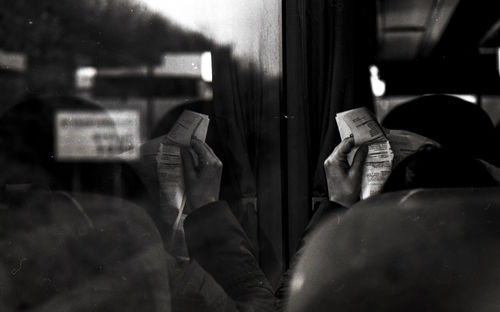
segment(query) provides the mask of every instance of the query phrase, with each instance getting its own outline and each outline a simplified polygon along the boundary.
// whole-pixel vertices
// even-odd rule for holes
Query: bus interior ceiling
[[[418,95],[432,93],[445,93],[481,95],[499,95],[500,78],[497,67],[497,48],[500,44],[500,32],[499,15],[500,1],[448,0],[377,0],[377,50],[375,61],[380,70],[381,77],[387,84],[386,95]]]

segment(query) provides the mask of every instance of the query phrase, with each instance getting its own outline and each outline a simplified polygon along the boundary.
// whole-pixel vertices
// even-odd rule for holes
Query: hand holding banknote
[[[191,146],[198,159],[197,166],[192,155],[187,148],[183,148],[181,152],[184,174],[185,191],[190,208],[194,210],[212,202],[217,201],[219,197],[221,176],[222,174],[222,163],[209,146],[205,143],[197,139],[191,140]]]
[[[358,149],[351,166],[349,164],[348,159],[348,155],[353,149],[355,145],[353,137],[348,137],[341,142],[334,150],[330,156],[325,160],[324,164],[328,188],[329,199],[342,205],[348,207],[358,201],[361,187],[361,182],[363,170],[363,164],[366,158],[368,150],[367,146],[363,146]]]
[[[352,137],[353,152],[348,151],[347,160],[349,164],[352,163],[356,148],[359,146],[368,145],[368,153],[365,159],[361,176],[361,200],[379,193],[382,189],[394,166],[396,165],[406,157],[416,152],[422,146],[426,144],[436,145],[437,143],[420,135],[406,131],[398,130],[390,130],[382,128],[372,113],[366,107],[361,107],[336,114],[336,120],[341,138],[344,139]]]

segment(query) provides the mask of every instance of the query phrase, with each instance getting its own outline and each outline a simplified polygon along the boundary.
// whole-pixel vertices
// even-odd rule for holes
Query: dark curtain
[[[327,197],[327,190],[323,162],[340,141],[335,118],[335,113],[361,106],[373,107],[369,77],[369,69],[375,36],[375,1],[353,0],[287,0],[285,8],[285,70],[286,112],[289,116],[287,123],[287,204],[284,221],[287,226],[287,236],[284,241],[289,258],[293,255],[311,214],[311,197]]]
[[[224,165],[224,170],[230,170],[234,176],[234,182],[237,185],[242,197],[249,197],[256,196],[256,184],[254,172],[251,164],[250,155],[256,154],[256,148],[251,136],[246,134],[251,134],[255,133],[253,127],[259,123],[250,124],[250,120],[256,114],[251,110],[259,105],[259,101],[252,102],[252,99],[248,95],[251,91],[242,89],[241,85],[244,84],[244,79],[251,79],[239,74],[240,70],[232,57],[230,49],[221,48],[213,52],[213,74],[214,108],[215,116],[209,116],[217,119],[218,131],[221,141],[225,142],[226,151],[229,156],[228,163]],[[251,160],[255,163],[255,157]]]
[[[315,168],[313,180],[313,196],[327,196],[326,178],[324,173],[323,162],[340,141],[340,137],[335,120],[335,113],[363,106],[373,109],[373,101],[370,88],[369,75],[370,56],[373,55],[374,24],[375,12],[373,7],[375,1],[351,0],[314,0],[309,2],[307,13],[309,22],[307,34],[308,50],[308,81],[310,116],[311,159],[313,168]]]
[[[238,75],[238,68],[232,57],[229,49],[222,48],[213,52],[213,66],[214,114],[210,119],[216,119],[217,131],[225,156],[223,171],[230,179],[236,194],[230,197],[242,199],[239,203],[231,205],[233,212],[244,228],[254,245],[254,249],[258,250],[257,218],[255,210],[247,201],[244,205],[243,199],[248,199],[255,198],[257,194],[256,180],[249,156],[255,152],[249,143],[250,136],[246,134],[251,131],[249,123],[244,113],[250,113],[248,99],[241,93],[240,86],[243,78]]]
[[[279,149],[279,78],[267,76],[262,65],[235,59],[229,48],[220,48],[212,52],[214,103],[214,111],[217,122],[218,132],[225,148],[226,160],[223,171],[229,171],[242,199],[239,205],[233,211],[247,233],[259,255],[262,267],[272,283],[276,283],[281,273],[281,228],[275,224],[281,221],[281,205],[275,198],[280,198]],[[279,235],[268,231],[276,231]]]

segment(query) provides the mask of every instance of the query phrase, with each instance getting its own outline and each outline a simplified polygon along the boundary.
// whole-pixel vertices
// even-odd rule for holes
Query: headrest
[[[382,122],[382,126],[389,129],[397,129],[410,131],[424,136],[434,140],[445,146],[477,158],[481,158],[498,165],[499,152],[497,147],[497,139],[494,126],[488,115],[480,106],[450,95],[426,95],[402,104],[389,112]],[[465,143],[468,148],[463,148]]]
[[[61,192],[32,192],[12,203],[0,212],[0,308],[7,311],[29,310],[34,311],[170,311],[170,293],[163,245],[156,228],[143,209],[118,198],[87,194],[71,195]]]
[[[56,189],[72,190],[76,175],[83,191],[91,192],[113,193],[113,179],[115,175],[115,165],[122,162],[80,161],[58,161],[55,153],[56,147],[56,133],[55,122],[57,112],[61,110],[68,111],[86,111],[107,113],[102,107],[88,100],[72,96],[54,96],[52,97],[38,97],[26,98],[10,108],[0,116],[0,165],[4,166],[0,178],[0,184],[9,183],[22,183],[36,179]]]
[[[312,235],[294,271],[290,291],[289,311],[470,311],[495,310],[500,303],[498,295],[500,275],[500,188],[495,188],[476,189],[416,190],[382,194],[358,203],[349,209],[342,218],[336,217],[325,221]]]

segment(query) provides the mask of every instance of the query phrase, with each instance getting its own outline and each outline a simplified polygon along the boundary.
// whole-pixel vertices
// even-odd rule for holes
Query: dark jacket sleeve
[[[184,225],[185,234],[190,256],[198,262],[222,287],[226,292],[236,303],[239,311],[272,311],[275,299],[272,288],[259,266],[248,239],[244,231],[233,215],[225,202],[220,201],[209,204],[194,211],[186,219]]]
[[[285,310],[287,299],[288,297],[289,285],[295,265],[299,258],[301,253],[309,238],[311,232],[315,229],[325,220],[335,215],[341,220],[343,213],[348,209],[339,204],[326,200],[325,200],[316,211],[307,226],[303,234],[303,237],[291,262],[290,268],[283,274],[279,285],[276,291],[275,311],[281,312]]]

